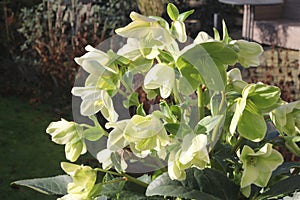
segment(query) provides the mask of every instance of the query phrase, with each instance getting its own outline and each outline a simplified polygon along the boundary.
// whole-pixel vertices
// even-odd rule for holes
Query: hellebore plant
[[[296,156],[300,156],[299,142],[300,138],[300,101],[289,103],[280,99],[280,88],[262,83],[247,83],[243,81],[240,70],[232,67],[238,63],[245,68],[258,65],[263,49],[259,44],[243,40],[234,40],[230,38],[224,21],[222,39],[218,31],[214,28],[214,38],[201,31],[193,41],[186,36],[184,20],[194,11],[188,11],[180,14],[177,8],[172,4],[168,4],[167,12],[171,20],[171,25],[164,18],[153,16],[144,16],[134,12],[129,15],[133,22],[115,32],[124,40],[112,40],[111,43],[118,44],[120,48],[104,50],[86,46],[87,54],[75,59],[87,74],[82,85],[78,84],[72,90],[75,99],[81,100],[80,105],[72,109],[79,109],[81,119],[74,115],[75,121],[62,120],[50,124],[46,131],[55,143],[65,146],[66,159],[73,162],[88,151],[96,158],[92,167],[65,162],[61,163],[61,167],[68,174],[55,177],[16,181],[12,183],[29,187],[50,195],[56,195],[62,200],[139,199],[196,199],[217,200],[294,198],[288,196],[300,189],[299,162],[285,162],[281,150],[289,151]],[[275,134],[269,131],[276,130]]]

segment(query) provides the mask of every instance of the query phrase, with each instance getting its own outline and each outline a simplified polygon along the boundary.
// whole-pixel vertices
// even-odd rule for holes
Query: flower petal
[[[170,94],[174,86],[175,76],[175,74],[174,69],[167,65],[168,64],[163,64],[158,64],[151,68],[147,74],[146,74],[144,82],[144,85],[146,89],[155,89],[160,88],[160,92],[162,97],[165,98],[169,97]]]

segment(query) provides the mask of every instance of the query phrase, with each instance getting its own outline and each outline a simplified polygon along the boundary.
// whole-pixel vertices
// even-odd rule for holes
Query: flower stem
[[[139,185],[146,188],[148,187],[148,184],[144,182],[139,180],[136,178],[131,176],[124,173],[122,173],[122,177],[123,175],[126,179],[127,177],[127,180],[137,184],[138,185]]]
[[[237,141],[232,150],[231,153],[233,153],[237,152],[237,151],[239,148],[243,139],[243,137],[239,136]]]
[[[139,180],[136,178],[124,173],[120,173],[108,170],[106,170],[99,168],[95,168],[96,171],[107,173],[117,176],[120,176],[126,178],[126,180],[130,181],[131,182],[136,183],[136,184],[146,188],[148,187],[148,184],[144,182]]]
[[[204,98],[203,94],[202,85],[201,85],[197,88],[198,104],[199,120],[203,119],[205,115],[204,110]]]

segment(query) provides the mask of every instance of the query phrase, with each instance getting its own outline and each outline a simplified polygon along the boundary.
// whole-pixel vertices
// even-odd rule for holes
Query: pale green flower
[[[174,69],[166,64],[162,63],[161,64],[157,64],[152,68],[148,72],[145,77],[144,83],[144,87],[147,89],[155,89],[159,88],[160,90],[160,94],[162,98],[166,98],[170,96],[171,93],[174,86],[175,78],[175,73]]]
[[[74,122],[69,122],[63,119],[60,121],[50,123],[47,129],[46,130],[47,133],[51,135],[52,139],[52,141],[58,144],[62,144],[65,145],[65,152],[66,158],[72,162],[76,161],[80,155],[85,154],[87,151],[86,146],[84,140],[84,135],[83,128]]]
[[[70,163],[62,162],[61,165],[62,169],[69,175],[73,178],[73,182],[68,184],[68,194],[62,197],[63,198],[58,198],[58,200],[92,200],[91,193],[93,189],[96,182],[97,176],[97,171],[93,170],[92,168],[88,166],[78,165]]]
[[[134,115],[129,122],[125,128],[124,132],[124,136],[126,140],[130,145],[130,147],[134,154],[139,157],[144,157],[149,154],[151,150],[155,150],[158,152],[169,144],[170,140],[164,127],[162,123],[159,118],[158,118],[153,115],[142,116],[138,115]]]
[[[261,45],[257,43],[253,42],[249,42],[244,40],[234,40],[229,43],[233,45],[234,45],[235,48],[238,54],[238,61],[243,67],[258,66],[260,63],[259,58],[262,53],[263,53],[263,49]]]
[[[152,59],[156,57],[160,53],[159,50],[166,49],[175,54],[179,51],[178,45],[172,35],[169,29],[169,26],[167,22],[161,18],[153,17],[151,16],[149,17],[141,15],[135,12],[131,12],[130,17],[132,20],[132,22],[126,26],[122,28],[116,29],[116,33],[121,36],[131,39],[132,38],[136,39],[134,45],[132,45],[132,40],[128,40],[126,46],[122,47],[119,55],[123,55],[126,53],[125,57],[130,56],[138,56],[137,52],[142,55],[148,59]],[[180,36],[182,39],[182,35],[183,34],[181,29]]]
[[[207,135],[201,134],[197,135],[193,134],[187,134],[183,139],[182,147],[181,152],[179,158],[179,162],[184,165],[190,164],[191,165],[200,169],[203,169],[210,161],[207,149]]]
[[[169,156],[168,165],[168,173],[171,179],[174,180],[183,180],[187,177],[186,176],[185,170],[192,167],[197,167],[195,168],[201,169],[205,168],[210,162],[210,161],[207,148],[207,135],[201,134],[197,135],[193,133],[184,136],[181,148],[176,148],[172,150]]]
[[[110,122],[116,122],[118,118],[118,114],[115,112],[113,102],[107,91],[103,90],[100,90],[99,88],[92,86],[89,86],[85,87],[74,87],[72,90],[72,94],[75,96],[80,96],[82,100],[82,102],[80,108],[80,113],[84,116],[91,116],[95,114],[100,111],[103,116]]]
[[[74,59],[76,63],[83,67],[84,70],[89,73],[89,75],[85,82],[85,86],[98,86],[98,87],[103,89],[108,87],[108,89],[112,89],[112,86],[108,86],[107,79],[113,79],[111,78],[117,74],[118,74],[118,68],[111,60],[107,54],[99,50],[92,47],[92,46],[89,45],[84,49],[89,52],[80,57],[78,57]]]
[[[243,162],[242,168],[244,169],[241,180],[240,184],[241,188],[248,188],[252,183],[260,187],[266,187],[272,173],[277,167],[283,163],[283,158],[281,154],[277,151],[272,148],[272,144],[268,143],[261,148],[256,152],[250,147],[246,145],[243,148],[239,159]],[[251,194],[246,194],[249,195]]]
[[[104,149],[102,150],[101,151],[97,153],[97,158],[100,164],[101,162],[102,164],[102,168],[105,169],[110,169],[113,165],[111,158],[111,154],[114,152],[108,149]]]
[[[263,114],[271,111],[279,106],[280,96],[280,90],[278,87],[265,85],[266,84],[248,84],[243,88],[242,93],[242,97],[236,98],[236,106],[232,120],[229,129],[231,134],[235,134],[236,128],[241,136],[252,141],[257,142],[261,141],[265,137],[267,126]],[[255,124],[255,126],[252,125]]]
[[[77,138],[82,131],[82,128],[78,126],[77,127],[75,122],[70,122],[62,118],[61,117],[61,121],[53,122],[50,123],[46,130],[47,133],[51,135],[52,139],[52,141],[58,144],[66,144],[72,140],[72,139]]]
[[[132,22],[128,24],[128,25],[122,28],[118,28],[115,32],[119,35],[128,38],[134,38],[141,39],[145,38],[149,36],[155,40],[159,41],[163,43],[168,43],[172,42],[173,39],[167,27],[166,28],[162,26],[159,22],[160,19],[158,19],[154,17],[149,17],[141,15],[135,12],[131,12],[130,15],[131,20],[132,18]]]
[[[85,154],[87,151],[86,145],[84,141],[84,138],[81,138],[77,137],[72,140],[65,145],[65,152],[66,158],[72,162],[75,162],[78,158],[81,155]]]
[[[102,168],[107,170],[113,167],[114,167],[115,170],[121,173],[126,171],[124,170],[126,170],[128,166],[123,155],[124,150],[112,151],[108,149],[104,149],[97,153],[97,160],[102,164]]]
[[[185,169],[189,168],[191,166],[183,166],[179,161],[180,152],[181,152],[180,148],[175,148],[177,149],[172,149],[174,150],[170,152],[168,160],[168,171],[169,177],[173,180],[185,180],[186,178],[186,174]]]
[[[126,141],[124,135],[124,131],[126,127],[130,120],[120,120],[122,121],[114,122],[116,123],[111,122],[106,123],[105,127],[108,129],[111,128],[115,128],[109,133],[107,143],[107,148],[112,151],[117,151],[121,149],[122,149],[128,145],[129,145],[128,141]]]
[[[288,135],[289,136],[294,136],[300,134],[300,101],[294,101],[296,102],[287,103],[282,105],[274,110],[271,114],[271,118],[274,124],[279,131]]]

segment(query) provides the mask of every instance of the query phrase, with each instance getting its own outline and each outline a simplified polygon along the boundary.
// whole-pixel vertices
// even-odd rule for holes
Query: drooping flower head
[[[243,148],[239,159],[243,162],[242,168],[244,169],[241,180],[241,188],[244,189],[246,196],[250,196],[250,184],[254,184],[260,187],[266,187],[273,171],[280,165],[284,162],[283,158],[281,154],[276,150],[272,148],[272,144],[268,143],[261,148],[256,152],[250,147],[246,145]]]

